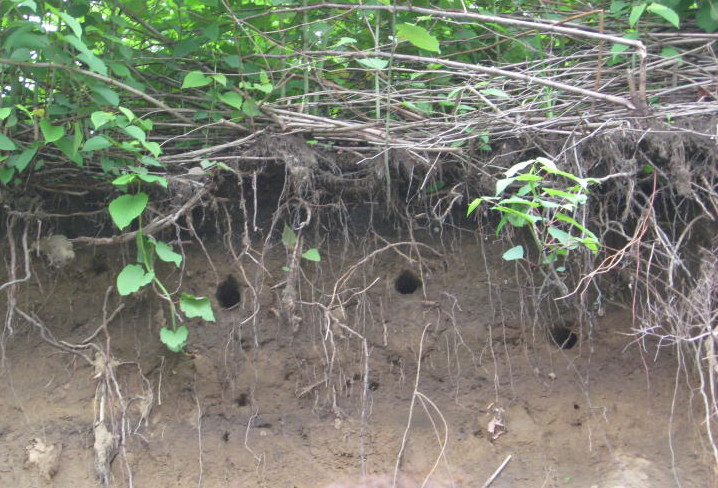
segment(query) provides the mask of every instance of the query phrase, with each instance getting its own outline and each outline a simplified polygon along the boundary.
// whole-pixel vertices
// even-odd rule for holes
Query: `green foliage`
[[[199,317],[206,321],[214,322],[215,320],[209,299],[206,297],[197,297],[184,293],[182,293],[180,301],[180,309],[188,318]]]
[[[149,197],[146,193],[141,192],[136,194],[128,194],[117,197],[109,204],[109,211],[113,221],[121,231],[124,229],[143,213],[147,205]]]
[[[282,242],[286,248],[291,250],[294,249],[298,241],[298,237],[292,228],[285,224],[283,229],[282,236]],[[310,248],[301,254],[301,258],[314,262],[321,262],[321,256],[317,248]]]
[[[189,331],[187,327],[183,325],[175,329],[170,329],[163,327],[160,331],[160,341],[170,350],[174,352],[181,352],[184,348],[186,346],[189,334]]]
[[[401,39],[409,42],[416,47],[432,52],[441,53],[440,44],[437,38],[433,36],[423,27],[409,23],[401,23],[396,26],[397,32],[397,36]]]
[[[223,124],[253,128],[254,118],[266,115],[264,104],[307,99],[310,92],[327,92],[330,82],[343,89],[373,89],[378,103],[370,117],[384,118],[388,128],[398,111],[384,111],[379,101],[397,94],[422,91],[431,95],[423,98],[389,100],[399,109],[426,116],[459,116],[486,109],[495,110],[516,99],[517,93],[509,82],[498,86],[457,78],[445,71],[444,60],[492,66],[531,61],[537,66],[549,55],[575,55],[575,39],[505,24],[421,14],[398,2],[391,11],[377,9],[390,6],[388,2],[340,3],[331,8],[319,3],[254,0],[239,2],[196,1],[184,2],[141,2],[0,0],[0,184],[24,189],[41,169],[83,175],[111,194],[107,201],[110,219],[122,231],[136,228],[138,263],[129,264],[118,277],[118,290],[125,295],[152,284],[171,306],[172,327],[160,337],[171,350],[181,350],[189,335],[186,326],[178,327],[179,311],[209,320],[208,301],[199,304],[171,296],[157,277],[155,259],[181,269],[182,257],[170,245],[143,235],[142,217],[150,203],[150,192],[142,191],[143,186],[168,187],[162,146],[154,127],[171,127],[173,142],[189,150],[202,148],[211,139],[210,128]],[[470,212],[485,200],[503,215],[500,226],[530,227],[547,261],[581,247],[595,251],[598,242],[572,216],[585,201],[587,187],[537,160],[508,175],[496,196],[472,202]],[[717,0],[612,0],[609,15],[625,38],[638,39],[642,30],[658,21],[660,28],[685,28],[691,19],[709,33],[718,29]],[[472,11],[524,18],[529,11],[537,20],[564,21],[584,4],[499,1],[478,3]],[[336,118],[353,117],[362,111],[351,103],[342,106],[328,103],[307,104],[307,112]],[[547,117],[556,116],[560,90],[546,89],[535,101]],[[451,142],[457,147],[474,138],[480,151],[492,151],[490,136],[467,124],[465,139]],[[290,250],[297,245],[297,235],[287,225],[281,239]],[[317,262],[322,258],[318,249],[300,249],[302,259]],[[459,12],[465,6],[457,0],[443,0],[438,7]],[[618,44],[611,48],[612,62],[619,62],[629,46]],[[205,160],[199,166],[208,173],[227,168],[224,164]],[[598,17],[594,15],[574,20],[595,31]],[[665,47],[660,55],[682,62],[676,49]],[[397,53],[425,60],[439,54],[433,62],[400,61]],[[427,194],[441,191],[440,180],[424,189]],[[522,259],[518,250],[507,252],[504,259]],[[412,2],[413,7],[429,7],[429,2]]]
[[[497,181],[495,195],[476,198],[468,206],[467,215],[471,215],[483,203],[491,204],[491,209],[499,212],[501,216],[496,232],[497,236],[506,225],[518,228],[527,228],[540,255],[540,264],[553,266],[560,259],[565,259],[571,251],[583,248],[593,253],[598,253],[600,243],[594,234],[573,217],[580,207],[586,203],[590,185],[599,182],[594,178],[582,178],[558,169],[554,162],[546,158],[538,157],[515,165],[505,172],[506,177]],[[524,259],[525,251],[522,245],[510,249],[503,254],[503,259],[508,261]],[[562,271],[562,266],[556,270]]]
[[[117,277],[117,288],[120,295],[125,296],[138,291],[143,287],[151,283],[154,278],[154,271],[146,271],[143,266],[135,264],[130,264],[125,266]]]
[[[149,198],[147,193],[139,191],[122,195],[113,200],[108,207],[113,222],[122,230],[137,220],[138,228],[136,243],[138,264],[127,264],[117,277],[116,283],[118,292],[122,297],[136,292],[153,282],[159,293],[169,304],[172,328],[163,327],[160,332],[160,339],[167,348],[175,352],[183,350],[187,342],[189,331],[185,325],[178,326],[179,316],[173,297],[156,274],[155,265],[156,257],[164,262],[173,263],[178,269],[182,263],[182,255],[174,251],[169,244],[143,234],[142,221],[141,217],[147,206]],[[182,292],[179,301],[179,308],[187,318],[199,317],[206,321],[215,321],[209,298],[198,297]],[[139,187],[144,183],[156,183],[166,187],[167,183],[165,178],[154,175],[127,173],[116,178],[112,183],[119,187],[135,186]]]

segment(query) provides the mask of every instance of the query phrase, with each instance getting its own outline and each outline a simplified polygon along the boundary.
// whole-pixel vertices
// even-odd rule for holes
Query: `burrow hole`
[[[570,329],[566,327],[562,326],[555,326],[551,331],[551,336],[555,344],[562,349],[568,350],[574,347],[578,340],[577,334]]]
[[[215,296],[218,302],[223,309],[230,309],[238,305],[241,299],[240,288],[238,281],[233,275],[228,275],[227,278],[218,285]]]
[[[401,294],[411,294],[413,293],[422,286],[422,281],[417,275],[410,271],[404,269],[395,280],[395,290]]]

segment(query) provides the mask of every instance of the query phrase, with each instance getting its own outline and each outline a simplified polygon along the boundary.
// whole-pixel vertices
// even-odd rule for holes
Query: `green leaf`
[[[598,252],[600,246],[600,242],[595,238],[590,237],[586,237],[578,240],[582,244],[594,254]]]
[[[91,120],[93,124],[95,131],[101,127],[109,122],[114,121],[117,116],[113,113],[102,111],[96,111],[91,114]]]
[[[577,222],[575,219],[560,212],[556,212],[556,218],[561,221],[568,223],[576,228],[586,235],[594,239],[596,239],[595,235],[589,230],[585,227]]]
[[[124,132],[131,137],[141,142],[146,142],[146,133],[140,128],[136,126],[132,125],[124,128]]]
[[[194,37],[186,37],[179,41],[173,50],[173,54],[174,58],[183,58],[196,51],[199,49],[203,41]]]
[[[137,181],[138,175],[133,173],[129,173],[120,176],[113,180],[111,184],[118,186],[125,186]]]
[[[12,112],[12,108],[10,107],[2,107],[4,108],[0,108],[0,120],[5,120]]]
[[[14,173],[15,172],[14,168],[6,167],[8,166],[2,166],[4,167],[0,167],[0,182],[6,185],[13,179]]]
[[[718,6],[716,6],[714,2],[708,1],[699,2],[699,8],[695,15],[697,25],[706,32],[712,33],[718,30]]]
[[[151,141],[143,141],[142,144],[155,158],[159,156],[162,152],[162,150],[159,144],[155,142]]]
[[[241,110],[243,102],[244,101],[242,96],[235,92],[231,91],[223,94],[221,92],[218,96],[219,99],[226,104],[238,110]]]
[[[549,188],[543,188],[543,191],[550,196],[559,197],[569,202],[574,205],[584,204],[588,197],[584,194],[577,194],[555,189]]]
[[[104,100],[108,104],[112,106],[118,106],[120,102],[120,98],[118,94],[113,90],[105,86],[101,85],[97,85],[92,87],[92,91],[102,99],[97,100],[101,105]]]
[[[354,44],[358,43],[357,39],[356,39],[349,37],[342,37],[332,46],[330,47],[335,48],[340,47],[349,44]]]
[[[467,211],[467,216],[471,215],[482,202],[484,200],[481,198],[475,198],[469,205]]]
[[[166,178],[161,176],[156,175],[144,174],[138,174],[137,177],[143,181],[150,183],[157,183],[164,188],[168,188],[168,183]]]
[[[136,264],[130,264],[125,266],[117,277],[116,283],[119,295],[125,296],[135,292],[144,286],[150,283],[154,278],[154,272],[152,271],[146,272],[143,266]]]
[[[430,34],[425,28],[409,23],[402,23],[397,25],[397,36],[402,39],[407,41],[418,48],[433,52],[440,53],[440,48],[438,39]]]
[[[82,166],[83,160],[82,156],[77,150],[75,146],[75,137],[68,135],[54,142],[54,143],[62,152],[65,156],[79,166]]]
[[[321,260],[321,256],[317,248],[312,248],[310,249],[309,249],[301,255],[301,257],[307,260],[315,262],[320,262]]]
[[[147,156],[143,156],[139,158],[139,159],[142,164],[148,166],[158,167],[162,168],[163,166],[161,162],[156,159],[152,157]]]
[[[631,12],[628,19],[630,27],[634,27],[646,9],[647,7],[647,3],[641,3],[643,4],[636,5],[632,7]]]
[[[192,71],[187,74],[184,79],[181,87],[182,89],[189,88],[194,88],[206,86],[212,83],[212,79],[206,76],[200,71]]]
[[[186,345],[188,337],[189,331],[187,327],[183,325],[177,329],[173,330],[163,327],[160,331],[160,341],[170,350],[177,353],[182,351]]]
[[[516,176],[515,179],[517,181],[522,181],[535,182],[540,181],[543,179],[541,176],[534,174],[526,173]]]
[[[498,205],[522,205],[534,208],[539,208],[540,204],[534,201],[525,199],[518,196],[514,196],[507,199],[504,199],[498,202]]]
[[[672,24],[675,28],[679,28],[680,20],[679,15],[672,9],[666,6],[659,3],[653,3],[646,8],[650,12],[660,16],[665,20]]]
[[[502,194],[506,189],[508,187],[515,181],[515,178],[506,178],[504,179],[498,180],[496,184],[496,191],[495,196],[498,196]]]
[[[83,147],[83,151],[87,152],[105,149],[112,146],[112,143],[106,136],[100,135],[92,137],[86,141]]]
[[[136,116],[130,109],[120,106],[116,108],[120,111],[125,115],[130,123],[136,118]]]
[[[292,249],[295,245],[297,241],[297,237],[292,228],[285,224],[283,229],[282,236],[282,242],[287,248]]]
[[[57,13],[68,25],[70,27],[77,38],[81,38],[82,34],[82,28],[78,21],[75,18],[64,12],[58,11]]]
[[[225,75],[220,73],[209,76],[213,79],[219,84],[223,86],[227,86],[227,79]]]
[[[149,196],[143,192],[135,194],[128,194],[120,196],[113,200],[109,205],[109,212],[114,222],[121,231],[126,227],[136,218],[140,216],[147,206]]]
[[[548,158],[542,157],[537,157],[535,160],[536,163],[540,164],[542,168],[548,172],[554,172],[554,173],[558,171],[558,169],[554,161]]]
[[[202,33],[208,40],[213,41],[217,41],[219,34],[219,30],[220,28],[219,23],[214,23],[204,27],[200,29]]]
[[[480,90],[480,93],[485,95],[492,96],[499,98],[503,98],[506,99],[510,98],[510,95],[506,93],[506,92],[500,89],[496,88],[487,88],[489,89]]]
[[[258,109],[256,102],[253,98],[246,99],[241,112],[250,117],[254,117],[259,116],[263,113]]]
[[[102,75],[107,76],[107,68],[105,64],[102,60],[92,53],[88,51],[89,52],[84,52],[77,56],[77,59],[87,64],[91,71],[95,72]]]
[[[531,182],[522,186],[516,191],[516,195],[521,196],[525,196],[533,192],[537,185],[533,185]],[[515,180],[519,180],[518,176]],[[529,176],[527,175],[520,175],[523,176]]]
[[[563,245],[567,245],[573,240],[571,235],[567,232],[552,226],[548,227],[548,233],[557,240]]]
[[[503,253],[502,258],[506,261],[511,261],[516,260],[523,259],[524,255],[524,250],[523,246],[519,245],[510,249]]]
[[[15,143],[9,138],[5,135],[0,133],[0,150],[15,150],[17,147]]]
[[[41,120],[39,124],[41,130],[45,139],[49,143],[54,142],[58,140],[64,136],[65,132],[64,126],[56,126],[52,125],[49,121],[45,120]]]
[[[497,210],[501,212],[506,214],[509,219],[511,224],[517,227],[520,227],[527,223],[533,224],[542,220],[542,218],[537,216],[525,213],[526,212],[519,211],[510,207],[506,207],[497,205],[491,208],[494,210]]]
[[[20,173],[25,170],[34,157],[37,151],[37,146],[33,146],[26,148],[21,154],[15,154],[10,157],[6,163],[8,167],[13,167]]]
[[[664,47],[661,51],[660,56],[664,58],[674,58],[676,62],[676,66],[681,67],[683,64],[683,59],[678,50],[672,47]]]
[[[132,74],[128,67],[121,63],[117,62],[107,62],[107,66],[117,75],[121,77],[128,77]]]
[[[201,317],[203,320],[214,323],[215,319],[209,298],[205,297],[196,297],[183,292],[181,295],[180,304],[180,308],[188,318]]]
[[[30,8],[33,12],[37,12],[37,5],[35,1],[33,0],[24,0],[16,4],[16,8],[26,7]]]
[[[358,59],[357,62],[363,66],[370,69],[379,71],[384,69],[388,66],[389,62],[386,60],[379,58],[366,58],[364,59]]]
[[[435,193],[439,191],[445,187],[445,182],[441,180],[438,180],[433,183],[427,186],[424,190],[426,194],[431,194]]]
[[[182,255],[177,253],[173,251],[171,246],[166,243],[162,241],[155,241],[155,250],[158,256],[162,261],[167,262],[172,262],[179,268],[182,262]]]
[[[522,162],[518,163],[509,168],[505,173],[507,177],[512,177],[518,173],[522,171],[529,166],[533,165],[537,161],[533,160],[529,160]]]

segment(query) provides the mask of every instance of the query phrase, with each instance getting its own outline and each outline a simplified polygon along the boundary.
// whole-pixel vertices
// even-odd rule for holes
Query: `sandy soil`
[[[512,267],[497,263],[498,250],[469,240],[436,255],[422,247],[423,268],[404,259],[411,249],[399,245],[362,261],[369,252],[334,250],[318,265],[304,261],[299,288],[296,331],[287,321],[280,307],[287,255],[279,251],[263,260],[267,272],[259,274],[248,259],[237,266],[221,248],[209,249],[217,275],[200,251],[187,246],[188,267],[182,286],[186,291],[214,297],[218,281],[233,273],[240,284],[241,303],[229,311],[216,308],[217,323],[205,325],[192,320],[189,354],[170,354],[156,336],[165,318],[159,300],[148,292],[122,300],[111,292],[106,308],[107,316],[122,302],[125,306],[108,325],[111,364],[100,364],[91,348],[77,349],[94,362],[50,346],[39,333],[70,345],[83,343],[102,323],[104,297],[123,261],[112,249],[77,249],[77,258],[59,270],[36,258],[31,281],[18,289],[18,307],[36,319],[34,325],[16,316],[12,335],[5,340],[5,360],[0,377],[0,487],[100,487],[104,469],[109,486],[160,487],[260,487],[391,486],[396,469],[404,486],[482,487],[507,459],[491,487],[586,487],[607,488],[716,487],[709,452],[702,440],[701,424],[671,348],[634,342],[631,316],[625,309],[609,306],[595,327],[581,329],[577,346],[561,350],[546,337],[546,324],[533,325],[525,287]],[[424,285],[412,294],[398,294],[394,282],[404,269],[416,273]],[[106,352],[108,344],[102,332],[90,341]]]

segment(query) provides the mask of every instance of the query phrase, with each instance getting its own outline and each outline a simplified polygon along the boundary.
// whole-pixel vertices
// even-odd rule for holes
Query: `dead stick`
[[[495,480],[503,470],[512,458],[512,455],[508,455],[506,459],[503,462],[486,482],[482,486],[482,488],[488,488]]]

